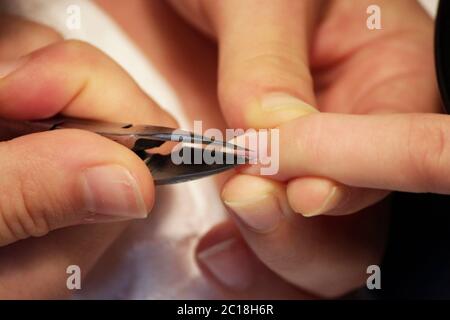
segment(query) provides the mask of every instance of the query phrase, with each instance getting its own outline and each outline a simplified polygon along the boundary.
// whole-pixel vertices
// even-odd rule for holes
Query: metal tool
[[[248,150],[239,146],[178,129],[148,125],[139,125],[104,122],[100,121],[63,117],[55,117],[50,119],[35,121],[17,121],[0,119],[0,139],[5,140],[32,133],[62,129],[81,129],[96,133],[119,143],[132,150],[146,163],[152,174],[155,184],[160,185],[178,183],[200,178],[222,172],[241,164],[245,164],[250,161]],[[152,153],[150,149],[156,148],[169,141],[177,142],[177,147],[168,154]],[[178,164],[173,161],[175,154],[178,159],[189,159]],[[205,162],[205,151],[210,159]]]

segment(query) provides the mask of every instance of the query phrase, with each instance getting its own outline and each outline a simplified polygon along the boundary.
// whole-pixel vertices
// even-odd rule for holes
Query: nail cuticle
[[[141,194],[137,181],[127,169],[118,165],[103,165],[86,169],[82,172],[81,186],[83,191],[85,207],[86,211],[92,213],[87,219],[100,220],[106,220],[101,216],[108,216],[112,219],[121,220],[146,218],[148,214],[145,203]]]
[[[241,201],[229,202],[231,201],[223,201],[231,210],[233,218],[243,227],[251,231],[262,234],[266,234],[275,230],[278,226],[283,216],[283,211],[277,198],[277,197],[270,193],[268,193],[262,196],[255,197]]]

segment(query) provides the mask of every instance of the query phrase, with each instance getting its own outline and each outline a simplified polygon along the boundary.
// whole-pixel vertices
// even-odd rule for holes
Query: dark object
[[[445,111],[449,114],[450,108],[450,38],[449,34],[450,30],[450,1],[440,1],[435,26],[435,51],[436,71],[442,100]]]
[[[392,198],[392,217],[387,251],[381,267],[382,273],[382,290],[367,293],[378,299],[406,298],[413,299],[450,299],[450,197],[446,195],[401,193],[395,193]],[[444,0],[439,5],[435,28],[435,45],[436,71],[442,100],[445,111],[449,114],[450,108],[450,1]]]
[[[387,250],[381,266],[382,273],[381,280],[381,290],[366,290],[366,297],[381,299],[450,299],[450,197],[446,195],[401,193],[394,193],[392,197],[391,219],[389,237]]]

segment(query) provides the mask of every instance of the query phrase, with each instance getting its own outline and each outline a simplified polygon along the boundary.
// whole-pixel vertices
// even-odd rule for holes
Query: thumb
[[[223,113],[230,126],[240,128],[270,128],[308,113],[316,111],[312,106],[315,102],[312,77],[310,73],[309,64],[310,39],[321,1],[289,1],[229,0],[227,1],[171,1],[174,8],[196,26],[216,37],[219,45],[219,98]]]
[[[31,236],[42,236],[55,229],[73,225],[124,220],[136,218],[145,218],[153,205],[153,184],[147,167],[136,155],[124,147],[107,139],[89,132],[78,130],[59,130],[52,132],[37,133],[0,143],[0,247]]]

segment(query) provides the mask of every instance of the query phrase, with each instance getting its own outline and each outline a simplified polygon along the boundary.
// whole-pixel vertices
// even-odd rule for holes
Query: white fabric
[[[430,15],[434,16],[437,10],[437,5],[438,7],[439,0],[422,0],[418,1],[420,2]],[[446,0],[442,0],[444,1]]]

